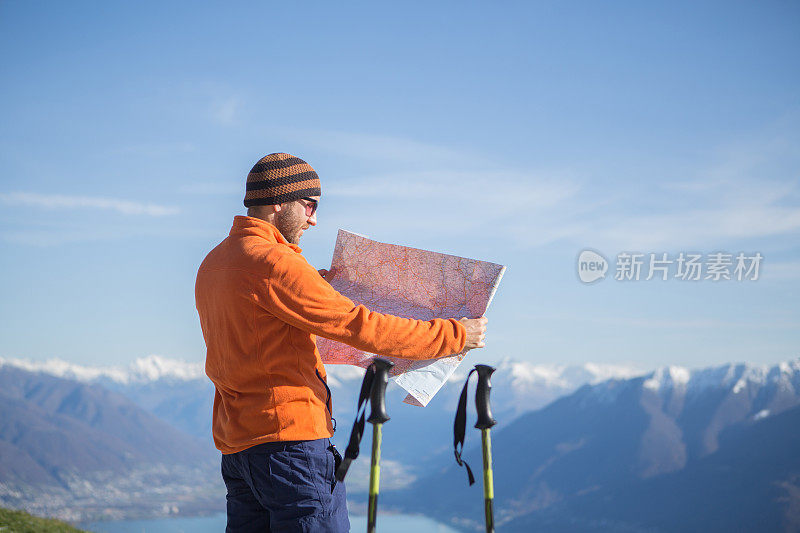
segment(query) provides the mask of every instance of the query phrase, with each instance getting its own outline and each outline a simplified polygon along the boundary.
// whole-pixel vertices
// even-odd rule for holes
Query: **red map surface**
[[[331,286],[358,304],[363,304],[371,310],[407,318],[430,320],[434,318],[476,318],[484,315],[506,268],[497,264],[403,246],[378,242],[357,234],[339,230],[330,270],[333,274]],[[392,375],[397,377],[395,381],[409,392],[408,403],[426,405],[456,368],[463,357],[464,353],[438,360],[414,361],[389,357],[395,364]],[[335,341],[318,337],[317,345],[324,362],[330,364],[349,364],[367,368],[375,356]]]

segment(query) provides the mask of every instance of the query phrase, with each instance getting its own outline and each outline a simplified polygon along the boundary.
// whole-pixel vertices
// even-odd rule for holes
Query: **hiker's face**
[[[318,202],[320,196],[311,196],[308,200],[302,199],[281,204],[281,210],[276,213],[275,220],[275,226],[289,243],[295,244],[299,244],[299,240],[305,230],[317,223],[315,210],[311,215],[307,214],[313,210],[310,207],[311,201]]]

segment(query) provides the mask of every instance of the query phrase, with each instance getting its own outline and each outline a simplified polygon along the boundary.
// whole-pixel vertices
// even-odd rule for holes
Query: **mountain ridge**
[[[186,434],[144,410],[123,396],[97,384],[84,383],[4,365],[0,369],[0,503],[9,507],[22,508],[34,513],[69,520],[159,514],[166,503],[170,509],[204,502],[209,505],[224,500],[224,494],[211,495],[219,492],[218,457],[211,444]],[[163,496],[154,499],[150,492],[155,488]]]
[[[205,379],[204,362],[188,361],[152,354],[136,359],[127,365],[95,366],[72,363],[59,358],[50,358],[42,361],[19,358],[0,358],[0,367],[5,365],[17,367],[33,372],[44,372],[55,376],[87,382],[105,379],[121,383],[156,381],[166,379],[185,381],[197,379]],[[550,383],[564,386],[568,386],[577,381],[588,381],[597,382],[614,377],[639,375],[644,371],[633,365],[589,363],[571,365],[559,364],[536,364],[505,357],[497,364],[498,368],[509,369],[520,386],[524,383]],[[348,365],[329,364],[325,366],[331,378],[343,382],[348,382],[363,377],[364,369]],[[459,368],[449,381],[463,381],[467,372]]]
[[[496,521],[505,527],[517,518],[528,515],[540,517],[528,521],[542,526],[545,515],[553,519],[554,509],[567,508],[586,494],[597,492],[607,494],[616,487],[630,486],[693,469],[698,463],[720,451],[726,436],[800,406],[800,359],[757,370],[742,364],[729,364],[689,372],[667,367],[636,378],[608,380],[595,385],[586,385],[540,409],[526,413],[493,433]],[[387,506],[449,519],[451,524],[468,530],[480,528],[479,490],[466,488],[466,475],[450,458],[450,466],[421,477],[406,489],[381,495]],[[467,440],[466,458],[474,467],[481,468],[479,440],[475,431]],[[752,460],[769,461],[769,457],[755,455]],[[785,428],[787,435],[793,435],[794,428]]]
[[[800,358],[771,366],[734,363],[697,369],[669,365],[646,373],[628,367],[537,365],[506,359],[497,364],[492,391],[493,412],[500,422],[494,431],[497,524],[535,523],[580,501],[588,493],[610,498],[630,497],[612,490],[687,472],[725,447],[728,436],[800,405]],[[0,417],[0,472],[22,484],[61,487],[40,497],[37,510],[74,520],[73,493],[92,503],[79,509],[82,517],[125,512],[123,506],[135,507],[142,516],[225,503],[213,458],[208,469],[195,469],[191,466],[141,468],[159,457],[147,454],[149,438],[165,438],[176,431],[196,437],[189,448],[217,457],[209,439],[213,386],[198,364],[144,358],[126,376],[102,368],[0,360],[0,405],[8,411]],[[384,426],[382,497],[387,507],[409,510],[452,519],[452,524],[469,529],[481,521],[464,489],[466,475],[452,461],[452,418],[467,368],[466,363],[424,410],[401,402],[406,393],[393,383],[386,391],[391,421]],[[333,438],[342,447],[347,440],[363,369],[329,364],[329,378],[340,429]],[[169,485],[176,497],[163,509],[137,506],[152,479]],[[348,479],[348,491],[355,503],[366,489],[369,454],[361,454]],[[0,489],[0,500],[15,507],[35,493]],[[480,468],[479,439],[468,433],[466,459]],[[54,470],[59,452],[68,453],[81,468]],[[118,421],[142,421],[143,435],[115,426]],[[70,440],[80,434],[103,445],[97,450]],[[25,457],[29,447],[15,447],[20,437],[34,438],[33,456]],[[97,492],[110,485],[114,504],[101,503]],[[84,382],[55,377],[51,372],[83,376]],[[165,425],[151,424],[143,412],[156,416]],[[136,448],[125,452],[127,443],[136,441]],[[127,470],[131,475],[121,477],[110,474]],[[590,522],[601,518],[586,515]],[[423,510],[417,505],[422,494]]]

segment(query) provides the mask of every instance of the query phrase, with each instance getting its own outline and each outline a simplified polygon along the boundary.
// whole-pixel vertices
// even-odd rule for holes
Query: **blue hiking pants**
[[[226,533],[303,532],[320,532],[341,533],[350,531],[344,484],[334,479],[337,453],[327,438],[309,441],[281,442],[261,444],[237,453],[222,456],[222,475],[227,488],[227,524]]]

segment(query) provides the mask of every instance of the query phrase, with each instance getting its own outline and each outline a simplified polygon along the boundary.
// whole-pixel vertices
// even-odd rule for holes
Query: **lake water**
[[[224,533],[226,522],[226,515],[222,513],[217,515],[202,517],[160,519],[156,520],[137,520],[88,523],[78,525],[83,529],[97,533]],[[377,528],[382,533],[407,533],[411,530],[415,533],[458,533],[454,529],[425,517],[408,515],[379,515],[377,521]],[[365,516],[350,515],[351,532],[366,531],[367,521]]]

